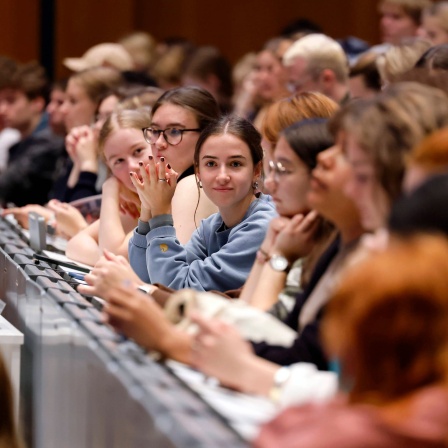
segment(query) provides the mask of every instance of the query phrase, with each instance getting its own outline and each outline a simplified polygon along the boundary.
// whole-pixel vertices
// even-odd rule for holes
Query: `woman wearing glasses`
[[[148,155],[153,154],[158,161],[162,156],[179,175],[178,186],[172,202],[172,212],[179,240],[184,243],[188,241],[195,228],[195,217],[199,221],[217,210],[205,195],[199,196],[193,166],[193,159],[195,144],[199,137],[199,130],[219,116],[219,110],[216,102],[210,94],[202,89],[192,87],[171,90],[162,95],[153,107],[151,120],[143,111],[145,118],[131,121],[126,127],[132,128],[133,139],[124,128],[119,117],[130,115],[128,110],[112,116],[104,125],[100,135],[102,150],[113,176],[107,180],[103,188],[103,203],[99,222],[93,224],[70,240],[67,249],[67,256],[81,262],[93,265],[99,260],[103,249],[128,258],[128,243],[133,230],[137,225],[137,219],[123,213],[122,203],[137,204],[140,210],[140,202],[130,179],[129,172],[138,169],[138,162],[148,160]],[[147,222],[151,217],[151,212],[143,207],[141,211],[140,222]],[[121,137],[123,141],[109,149],[115,139]],[[146,149],[134,155],[135,151],[140,148]],[[138,273],[147,271],[143,268]],[[149,122],[151,128],[146,128]]]
[[[274,206],[266,195],[256,195],[262,164],[261,136],[247,120],[233,116],[225,116],[208,126],[200,135],[194,155],[196,175],[206,195],[220,211],[204,220],[185,247],[179,242],[171,213],[175,194],[177,174],[171,165],[168,150],[153,153],[160,161],[156,163],[152,157],[146,167],[141,165],[138,173],[132,173],[131,178],[142,203],[142,210],[151,210],[151,219],[146,225],[146,233],[141,223],[130,242],[129,252],[131,265],[135,270],[145,267],[147,280],[153,283],[159,283],[175,289],[190,287],[197,290],[227,290],[241,287],[246,279],[254,260],[256,251],[263,239],[269,222],[276,214]],[[176,116],[172,110],[169,120],[176,122],[182,119],[182,115]],[[157,112],[153,118],[153,126],[158,118]],[[168,139],[175,137],[168,132]],[[193,127],[184,129],[194,132]],[[161,130],[159,140],[163,137]]]

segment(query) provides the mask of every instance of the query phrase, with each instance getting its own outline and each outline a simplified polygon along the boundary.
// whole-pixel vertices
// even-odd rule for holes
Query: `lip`
[[[214,191],[222,192],[226,192],[234,190],[231,188],[213,188]]]
[[[312,174],[311,177],[310,181],[310,185],[312,189],[327,189],[327,185],[317,176],[314,174]]]

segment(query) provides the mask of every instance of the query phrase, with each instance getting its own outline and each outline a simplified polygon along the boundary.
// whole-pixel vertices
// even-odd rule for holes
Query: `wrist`
[[[151,210],[152,216],[153,218],[160,215],[170,215],[172,214],[171,205],[171,203],[169,206],[157,208]]]
[[[150,222],[148,221],[152,218],[152,214],[150,210],[151,209],[146,208],[142,206],[140,213],[140,220],[143,222]]]
[[[80,165],[80,171],[83,172],[88,172],[97,173],[98,171],[98,164],[97,160],[85,160],[87,161],[83,161]]]
[[[256,254],[256,259],[260,264],[264,264],[268,261],[269,261],[271,257],[270,257],[269,253],[264,250],[260,247]]]

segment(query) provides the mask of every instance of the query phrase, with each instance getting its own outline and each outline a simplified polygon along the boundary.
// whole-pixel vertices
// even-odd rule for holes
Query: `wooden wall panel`
[[[57,36],[55,48],[55,64],[57,77],[66,76],[71,72],[62,65],[62,60],[66,57],[80,57],[89,47],[102,42],[114,42],[134,28],[134,0],[124,0],[113,2],[109,0],[76,0],[74,1],[58,1],[56,11],[56,24],[55,35]]]
[[[114,41],[133,29],[147,30],[158,39],[174,36],[186,37],[199,45],[216,45],[233,63],[246,52],[259,49],[266,40],[275,35],[292,20],[299,17],[306,17],[320,24],[326,33],[336,38],[354,34],[372,43],[378,43],[378,17],[376,11],[377,0],[163,0],[122,0],[118,2],[107,0],[56,0],[55,47],[55,57],[56,77],[68,76],[69,72],[62,65],[63,58],[80,56],[91,46],[99,42]],[[0,0],[0,54],[7,54],[22,61],[39,58],[39,0]]]
[[[300,1],[282,0],[233,0],[221,1],[199,0],[165,0],[161,2],[152,2],[145,0],[134,0],[138,13],[135,23],[136,28],[148,31],[160,40],[170,36],[179,36],[189,38],[198,45],[209,44],[218,46],[233,62],[249,51],[259,49],[267,39],[278,34],[283,27],[296,18],[305,17],[318,23],[326,33],[335,38],[355,35],[372,43],[378,43],[379,34],[378,29],[377,0],[304,0]]]
[[[39,60],[39,2],[35,0],[0,0],[0,54],[9,56],[23,62],[28,62],[32,60]]]

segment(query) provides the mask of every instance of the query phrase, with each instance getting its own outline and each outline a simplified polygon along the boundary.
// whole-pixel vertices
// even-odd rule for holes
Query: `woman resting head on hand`
[[[113,253],[127,257],[127,245],[133,229],[137,224],[140,202],[130,178],[129,172],[138,168],[140,162],[151,155],[151,147],[144,139],[141,129],[148,123],[149,119],[148,111],[142,110],[126,110],[116,114],[112,114],[106,121],[101,131],[99,139],[99,148],[112,175],[104,182],[103,189],[100,219],[77,234],[68,242],[66,253],[68,257],[87,264],[94,265],[99,259],[103,249],[107,249]]]

